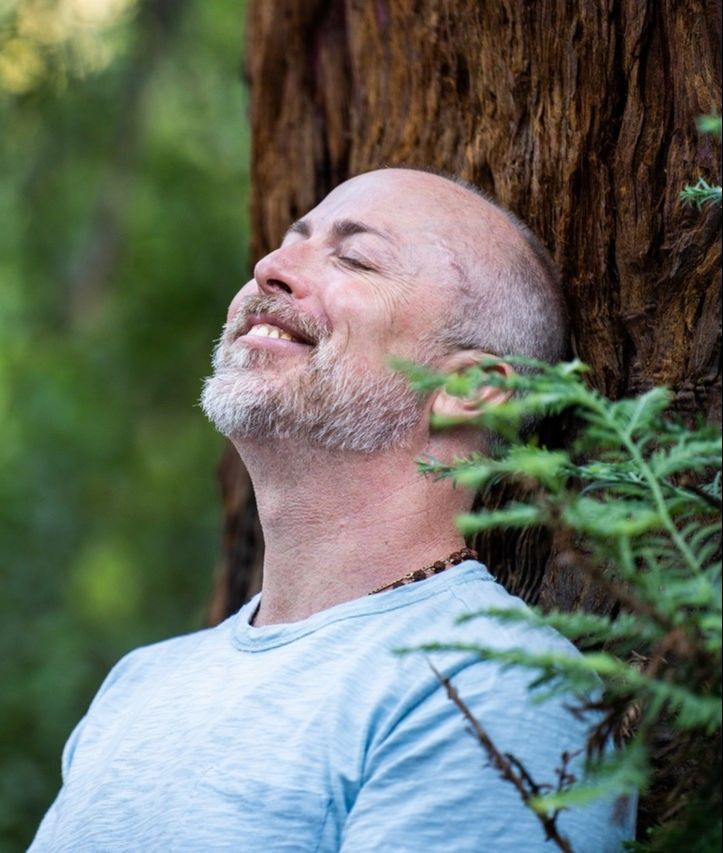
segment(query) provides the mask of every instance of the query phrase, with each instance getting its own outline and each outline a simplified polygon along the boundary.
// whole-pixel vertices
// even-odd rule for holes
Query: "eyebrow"
[[[370,234],[392,242],[392,238],[388,234],[362,222],[354,220],[344,219],[335,222],[332,227],[331,232],[333,237],[337,239],[341,239],[358,234]],[[294,233],[309,238],[312,233],[312,228],[310,224],[307,220],[301,219],[293,223],[287,231],[287,235]]]

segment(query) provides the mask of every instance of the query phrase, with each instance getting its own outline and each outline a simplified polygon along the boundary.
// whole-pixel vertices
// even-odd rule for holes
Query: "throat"
[[[469,494],[446,481],[432,481],[420,474],[414,460],[425,448],[403,449],[373,454],[326,451],[289,440],[251,442],[238,446],[254,485],[265,544],[262,599],[256,625],[295,621],[350,599],[361,598],[411,572],[447,559],[466,545],[454,524],[455,516],[467,508]]]

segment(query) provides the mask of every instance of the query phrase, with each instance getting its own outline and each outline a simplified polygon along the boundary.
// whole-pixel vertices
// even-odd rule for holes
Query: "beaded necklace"
[[[373,589],[368,595],[372,595],[382,591],[393,589],[419,581],[423,580],[440,573],[451,567],[469,559],[478,559],[477,553],[471,549],[466,547],[449,555],[446,559],[437,561],[425,567],[411,571],[396,580]]]

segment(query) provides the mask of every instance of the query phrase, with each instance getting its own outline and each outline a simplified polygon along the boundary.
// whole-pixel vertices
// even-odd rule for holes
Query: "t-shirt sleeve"
[[[133,665],[138,656],[137,650],[127,655],[118,662],[107,675],[96,693],[86,714],[76,725],[69,736],[63,748],[61,762],[61,776],[63,784],[55,799],[41,821],[32,844],[28,853],[52,849],[51,841],[58,812],[64,793],[64,788],[69,778],[77,745],[82,738],[86,720],[101,699],[112,687]]]
[[[52,837],[60,800],[62,793],[62,788],[58,794],[43,818],[36,833],[34,845],[29,850],[40,850],[39,839]],[[61,765],[61,777],[64,785],[67,778],[76,744],[79,739],[85,717],[74,728],[65,744],[62,754]]]
[[[379,733],[369,751],[364,780],[344,827],[341,853],[388,850],[399,852],[453,850],[457,853],[487,851],[491,853],[549,851],[552,847],[537,816],[524,804],[512,783],[502,779],[457,707],[434,677],[425,696],[415,696],[383,733]],[[536,783],[555,783],[563,752],[581,750],[585,741],[585,729],[559,701],[533,704],[527,690],[528,673],[500,669],[496,664],[478,662],[458,668],[450,678],[458,693],[502,753],[510,753],[521,761]],[[576,853],[603,853],[620,850],[623,840],[630,837],[634,820],[634,804],[607,801],[564,813],[558,819],[559,831],[568,837]]]

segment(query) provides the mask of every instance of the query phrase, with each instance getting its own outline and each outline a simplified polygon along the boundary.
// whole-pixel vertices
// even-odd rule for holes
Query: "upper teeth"
[[[252,326],[247,333],[248,336],[262,336],[293,341],[297,340],[289,333],[277,327],[276,326],[264,323],[260,323]]]

